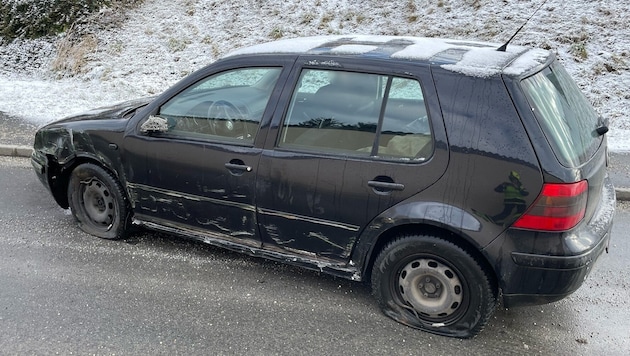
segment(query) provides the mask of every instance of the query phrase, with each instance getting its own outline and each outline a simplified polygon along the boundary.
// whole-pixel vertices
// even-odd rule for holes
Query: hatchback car
[[[160,96],[116,105],[48,124],[36,133],[32,162],[39,178],[62,208],[70,208],[82,230],[105,239],[123,238],[131,224],[196,239],[210,244],[370,283],[376,300],[387,316],[412,327],[447,336],[470,337],[481,331],[501,298],[506,307],[553,302],[570,294],[580,286],[609,241],[615,203],[614,191],[606,173],[607,159],[606,126],[550,51],[513,46],[501,51],[491,43],[409,37],[354,36],[327,36],[283,40],[241,49],[188,76]]]

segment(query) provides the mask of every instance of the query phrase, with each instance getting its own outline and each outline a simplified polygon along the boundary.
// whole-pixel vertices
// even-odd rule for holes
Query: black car
[[[105,239],[121,239],[133,224],[190,238],[253,255],[310,268],[357,281],[371,282],[373,293],[385,314],[404,324],[441,335],[471,338],[483,328],[501,298],[506,307],[553,302],[571,294],[582,284],[596,260],[608,246],[615,205],[615,193],[606,173],[607,160],[606,125],[550,51],[513,46],[498,50],[495,44],[409,37],[329,36],[283,40],[242,49],[188,76],[157,98],[129,102],[51,123],[36,132],[32,162],[39,177],[61,207],[71,209],[82,230]]]

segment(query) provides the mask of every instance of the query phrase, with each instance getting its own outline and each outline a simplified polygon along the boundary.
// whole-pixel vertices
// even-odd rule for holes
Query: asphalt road
[[[140,231],[124,241],[105,241],[86,235],[75,226],[71,215],[57,206],[35,177],[27,160],[2,157],[0,161],[0,354],[127,354],[183,354],[394,355],[532,355],[622,355],[630,353],[630,266],[627,262],[630,249],[627,232],[630,228],[630,205],[619,206],[609,253],[601,258],[583,287],[565,300],[549,305],[497,311],[485,330],[473,340],[458,340],[428,334],[402,326],[382,315],[370,295],[369,288],[360,284],[159,234]]]

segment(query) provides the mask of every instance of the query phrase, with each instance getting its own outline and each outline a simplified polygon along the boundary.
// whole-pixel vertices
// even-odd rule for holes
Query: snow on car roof
[[[519,75],[533,68],[545,63],[549,57],[549,51],[541,49],[536,48],[532,48],[515,59],[509,66],[504,69],[504,73],[511,75]]]
[[[497,51],[501,44],[485,42],[416,37],[352,35],[338,35],[336,36],[319,36],[284,39],[243,48],[230,53],[226,57],[249,54],[296,54],[347,55],[402,59],[416,61],[425,61],[437,64],[447,70],[457,72],[470,76],[487,77],[503,73],[510,75],[520,75],[544,63],[550,55],[549,51],[513,45],[508,46],[505,52]]]

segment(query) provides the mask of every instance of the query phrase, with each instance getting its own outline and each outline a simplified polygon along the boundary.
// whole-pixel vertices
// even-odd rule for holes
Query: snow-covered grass
[[[19,41],[0,47],[0,111],[41,124],[74,113],[128,99],[157,94],[191,72],[238,48],[282,38],[335,34],[407,35],[489,41],[504,43],[542,1],[538,0],[417,0],[383,1],[373,0],[240,0],[229,2],[214,0],[145,0],[143,5],[128,12],[121,26],[103,26],[101,30],[81,33],[81,37],[71,42],[63,37],[43,40]],[[625,0],[549,0],[514,39],[512,44],[539,47],[554,51],[600,113],[611,120],[609,139],[611,150],[630,151],[630,35],[630,30],[626,23],[630,11]]]

